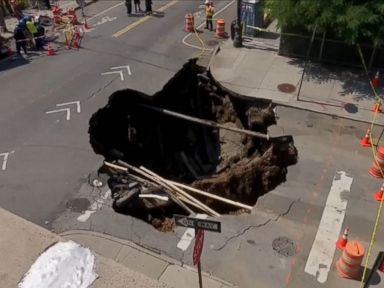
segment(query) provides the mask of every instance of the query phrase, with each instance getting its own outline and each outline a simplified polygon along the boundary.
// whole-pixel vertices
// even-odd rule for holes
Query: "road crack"
[[[276,222],[282,217],[285,216],[289,213],[292,208],[294,204],[300,201],[300,198],[297,199],[292,201],[291,202],[286,211],[277,215],[275,218],[271,218],[262,223],[255,225],[251,225],[246,227],[241,231],[240,232],[233,235],[225,240],[225,242],[220,247],[212,249],[212,250],[217,251],[219,251],[225,248],[230,241],[243,235],[248,231],[251,229],[258,228],[268,225],[271,221]]]
[[[98,89],[90,94],[90,96],[89,96],[83,101],[84,103],[96,96],[102,91],[112,84],[117,78],[117,77],[113,79],[108,82],[103,86]]]

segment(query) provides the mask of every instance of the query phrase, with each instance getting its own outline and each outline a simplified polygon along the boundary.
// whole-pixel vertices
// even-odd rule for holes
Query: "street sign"
[[[193,265],[195,265],[199,263],[202,252],[204,240],[204,230],[200,229],[197,229],[195,234],[195,243],[193,253]]]
[[[194,228],[195,232],[195,243],[193,253],[193,265],[197,265],[199,283],[199,287],[202,288],[202,283],[201,262],[200,260],[202,252],[204,240],[204,230],[221,233],[221,223],[217,221],[206,220],[202,219],[194,218],[181,215],[176,215],[175,213],[174,217],[176,226],[180,226],[190,228]]]
[[[213,221],[209,220],[201,219],[194,218],[181,215],[174,215],[176,226],[181,226],[191,228],[206,230],[208,231],[221,233],[221,223],[217,221]]]

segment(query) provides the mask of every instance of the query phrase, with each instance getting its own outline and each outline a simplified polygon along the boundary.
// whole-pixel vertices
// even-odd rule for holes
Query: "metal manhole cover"
[[[350,103],[346,103],[343,108],[344,108],[346,112],[354,114],[358,112],[358,107],[354,104]]]
[[[273,250],[279,255],[285,257],[290,257],[295,255],[296,253],[296,247],[293,241],[287,237],[286,237],[282,236],[284,237],[279,237],[273,240],[272,245]]]
[[[293,85],[288,83],[282,83],[277,86],[278,90],[284,93],[293,93],[296,89],[297,88]]]
[[[219,42],[216,40],[209,40],[205,43],[209,46],[214,46],[218,45]]]

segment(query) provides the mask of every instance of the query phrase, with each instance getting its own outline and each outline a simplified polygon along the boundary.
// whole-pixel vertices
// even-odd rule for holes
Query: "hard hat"
[[[210,2],[210,0],[205,0],[205,5],[209,4]]]

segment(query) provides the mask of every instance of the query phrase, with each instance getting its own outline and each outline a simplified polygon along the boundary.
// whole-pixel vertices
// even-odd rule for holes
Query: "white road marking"
[[[46,114],[50,114],[60,112],[66,112],[66,119],[69,120],[70,120],[70,116],[71,112],[70,108],[62,108],[64,109],[60,109],[48,111],[47,110]],[[60,107],[69,105],[76,104],[76,110],[79,114],[81,112],[80,101],[73,101],[71,102],[56,104],[57,107]]]
[[[59,107],[73,104],[76,104],[77,109],[76,107],[76,109],[79,114],[81,112],[80,101],[74,101],[70,102],[57,104],[55,105]]]
[[[112,71],[110,72],[105,72],[100,74],[102,75],[106,75],[115,74],[119,74],[121,79],[121,81],[125,81],[124,80],[123,72],[121,71]]]
[[[347,172],[341,171],[337,171],[334,177],[324,210],[322,216],[315,239],[310,252],[305,268],[305,272],[316,277],[317,281],[321,283],[325,283],[332,264],[336,247],[335,243],[340,234],[347,206],[348,201],[346,197],[350,190],[353,181],[353,177],[347,176]]]
[[[121,81],[125,81],[124,80],[123,70],[118,70],[120,71],[113,71],[101,73],[101,75],[102,75],[119,74],[120,76]],[[127,65],[123,66],[111,67],[110,69],[114,70],[117,69],[125,69],[127,70],[127,74],[130,76],[132,75],[131,70],[129,65]]]
[[[117,4],[102,11],[91,17],[87,19],[89,21],[95,18],[96,18],[101,15],[109,11],[110,11],[115,8],[124,4],[126,2],[124,1],[122,2],[121,2]]]
[[[92,26],[98,26],[105,23],[110,22],[111,22],[117,19],[117,17],[114,17],[104,16],[102,19]]]
[[[124,69],[124,68],[126,69],[129,76],[133,75],[132,74],[130,68],[130,66],[128,65],[124,66],[112,67],[109,69]]]
[[[70,120],[70,109],[68,108],[63,108],[65,109],[60,109],[48,111],[47,110],[46,114],[50,114],[60,112],[66,112],[66,120]]]
[[[85,222],[89,219],[91,215],[101,208],[104,203],[108,198],[111,194],[111,191],[108,189],[105,193],[105,194],[101,196],[101,197],[91,204],[90,208],[83,213],[82,215],[78,216],[77,220],[80,222]]]
[[[195,236],[195,229],[193,228],[187,228],[177,245],[177,248],[181,249],[183,251],[187,250]],[[204,214],[196,214],[195,218],[202,219],[206,219],[208,215]]]
[[[196,45],[191,44],[186,42],[186,39],[195,33],[189,33],[183,37],[182,42],[183,44],[192,48],[198,49],[201,50],[209,51],[213,51],[215,49],[209,48],[203,48]],[[231,5],[237,1],[238,0],[234,0],[232,1],[219,10],[214,14],[214,17],[218,15],[226,9]],[[205,23],[206,22],[202,22],[196,29],[200,29]]]
[[[6,170],[7,163],[9,155],[13,153],[14,153],[14,149],[13,151],[5,153],[0,153],[0,157],[3,156],[3,161],[1,169],[4,171]]]

